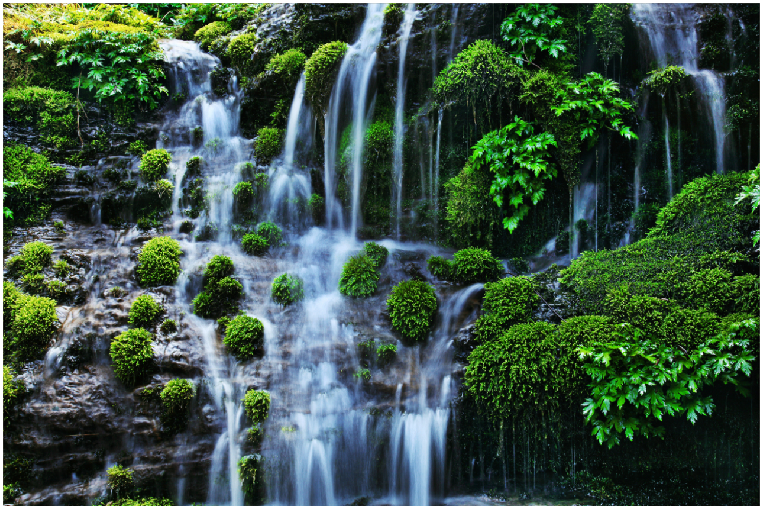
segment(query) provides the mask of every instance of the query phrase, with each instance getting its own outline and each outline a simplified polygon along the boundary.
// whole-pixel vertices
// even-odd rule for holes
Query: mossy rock
[[[238,315],[230,321],[226,327],[225,334],[223,341],[230,351],[239,361],[245,361],[252,358],[257,355],[262,355],[264,352],[264,327],[261,321],[256,318],[243,315]]]
[[[148,182],[153,182],[158,180],[163,177],[166,173],[172,158],[170,154],[164,149],[155,149],[145,153],[141,158],[140,169],[141,174],[144,180]]]
[[[320,46],[305,63],[306,95],[313,106],[314,111],[323,115],[327,110],[329,98],[340,65],[348,47],[347,43],[340,41],[334,41]]]
[[[173,285],[180,273],[180,257],[182,253],[179,243],[170,237],[165,236],[153,238],[145,244],[139,256],[136,271],[139,283],[143,286]]]
[[[112,342],[110,348],[110,354],[116,376],[124,383],[132,386],[141,377],[147,373],[153,362],[152,335],[142,327],[128,330],[115,338]]]
[[[438,305],[433,287],[425,282],[414,280],[401,282],[393,288],[392,292],[387,301],[387,306],[392,322],[393,328],[401,334],[404,339],[411,341],[421,341],[425,339],[433,324],[434,315]]]
[[[372,295],[376,291],[378,282],[380,277],[375,260],[363,253],[355,256],[351,256],[345,264],[339,282],[339,289],[341,294],[353,297],[367,297]]]

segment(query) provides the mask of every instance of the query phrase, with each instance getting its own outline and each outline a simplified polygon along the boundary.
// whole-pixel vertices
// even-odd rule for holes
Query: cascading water
[[[724,80],[720,73],[707,69],[698,69],[699,53],[697,30],[697,16],[693,11],[693,6],[685,4],[638,4],[633,5],[631,11],[634,22],[646,32],[654,55],[660,67],[664,67],[672,63],[682,66],[693,79],[701,102],[709,114],[715,147],[716,173],[724,172],[724,160],[726,96],[724,90]]]
[[[403,173],[403,115],[405,104],[405,78],[404,74],[406,53],[410,34],[417,12],[414,3],[408,3],[405,9],[398,42],[399,46],[399,56],[395,106],[393,164],[393,198],[396,214],[396,238],[400,240],[400,221],[402,213]]]

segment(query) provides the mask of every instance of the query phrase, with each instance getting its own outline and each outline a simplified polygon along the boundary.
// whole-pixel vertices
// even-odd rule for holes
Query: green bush
[[[127,385],[133,385],[137,379],[147,372],[153,360],[153,351],[151,346],[152,336],[149,332],[142,328],[128,330],[113,339],[110,348],[110,355],[113,363],[113,367],[117,378]]]
[[[760,312],[760,280],[758,276],[753,274],[745,274],[747,275],[737,276],[733,279],[731,292],[734,297],[733,307],[735,312],[740,312],[749,313],[758,316]]]
[[[180,257],[182,253],[179,243],[170,237],[165,236],[151,239],[144,246],[139,256],[136,271],[139,283],[143,286],[173,285],[180,273]]]
[[[164,425],[173,430],[182,430],[185,426],[187,422],[188,407],[190,402],[195,395],[195,388],[193,383],[186,379],[171,379],[165,386],[160,395],[161,400],[163,407],[162,421]]]
[[[151,296],[145,294],[138,297],[131,306],[129,313],[128,323],[134,326],[139,327],[150,328],[156,321],[163,312],[161,305],[155,302]]]
[[[122,498],[115,500],[112,504],[112,506],[174,506],[174,502],[168,498],[146,497],[141,497],[136,499],[128,498]]]
[[[267,240],[269,246],[278,246],[281,242],[283,233],[281,228],[269,221],[260,224],[257,228],[257,234]]]
[[[388,249],[372,241],[369,241],[364,244],[363,252],[372,259],[376,268],[379,269],[384,266],[387,260],[388,254]]]
[[[7,427],[11,418],[11,412],[26,390],[23,381],[16,379],[16,374],[14,370],[7,365],[3,365],[3,411],[4,423]]]
[[[465,284],[470,284],[480,282],[488,282],[497,280],[506,272],[500,261],[493,257],[488,250],[477,248],[466,248],[458,251],[454,255],[452,280]]]
[[[238,315],[230,321],[226,327],[225,336],[223,340],[228,349],[238,360],[242,361],[250,359],[256,355],[262,355],[264,351],[264,327],[261,321],[256,318],[243,315]]]
[[[306,61],[306,55],[301,51],[297,49],[290,49],[285,52],[272,57],[265,69],[277,75],[282,75],[285,79],[290,80],[298,77]]]
[[[46,290],[53,299],[60,300],[66,298],[67,294],[67,284],[60,280],[49,280],[45,285]]]
[[[221,255],[214,255],[207,265],[203,277],[203,284],[206,289],[208,285],[215,284],[224,278],[234,274],[234,265],[232,259],[229,257]]]
[[[37,242],[28,243],[23,246],[20,255],[23,268],[22,273],[26,274],[39,272],[51,264],[51,258],[53,251],[52,247],[42,242],[36,241]]]
[[[375,261],[370,256],[362,254],[350,257],[343,267],[343,270],[339,282],[339,289],[342,294],[353,297],[367,297],[372,295],[376,291],[378,282],[380,277]]]
[[[695,349],[700,345],[714,337],[721,329],[719,316],[702,309],[696,310],[677,308],[669,313],[660,325],[660,334],[659,339],[662,344],[672,347],[681,347],[688,351]]]
[[[160,327],[160,331],[164,334],[168,334],[173,333],[177,331],[177,322],[173,319],[166,319]]]
[[[734,299],[731,273],[725,269],[719,268],[711,268],[709,269],[702,269],[689,275],[687,279],[677,285],[680,298],[685,305],[692,308],[703,308],[718,314],[723,314]]]
[[[252,57],[255,45],[258,41],[256,34],[252,33],[244,33],[231,39],[228,45],[227,53],[231,60],[232,65],[238,68],[241,74],[249,75],[252,67]]]
[[[243,400],[246,414],[251,419],[253,423],[263,423],[268,417],[270,406],[270,395],[267,391],[251,389],[247,391]]]
[[[16,224],[32,225],[42,221],[48,216],[51,207],[48,198],[54,184],[66,177],[66,170],[60,167],[52,166],[49,162],[47,157],[36,153],[27,147],[13,143],[6,143],[3,148],[3,181],[16,183],[11,187],[4,184],[5,199],[2,204],[13,212],[12,222],[6,217],[6,222],[11,225]]]
[[[537,305],[539,299],[534,290],[534,285],[529,279],[522,277],[508,277],[493,283],[485,283],[485,294],[482,306],[483,315],[476,321],[475,326],[476,339],[480,343],[496,338],[509,327],[516,324],[530,322],[533,308]]]
[[[445,189],[448,195],[446,207],[446,219],[451,240],[453,246],[458,248],[472,246],[479,246],[490,247],[496,245],[503,228],[501,209],[491,204],[489,198],[494,175],[486,166],[471,172],[469,164],[455,176],[446,182]]]
[[[74,112],[75,108],[75,100],[71,93],[63,91],[32,86],[9,89],[3,93],[3,107],[5,119],[25,125],[36,127],[41,136],[41,141],[48,145],[52,145],[59,149],[73,145],[76,129]]]
[[[434,290],[431,285],[421,281],[412,280],[401,282],[393,288],[392,292],[387,301],[387,305],[394,329],[398,331],[405,339],[413,341],[421,341],[425,339],[432,325],[435,312],[437,308],[437,302]]]
[[[136,156],[141,156],[148,151],[148,147],[145,141],[141,140],[137,140],[130,143],[128,148],[126,152],[129,154]]]
[[[54,274],[59,277],[66,277],[69,273],[73,271],[72,265],[71,267],[66,260],[60,259],[53,265]]]
[[[119,497],[127,494],[134,488],[134,471],[128,468],[124,468],[118,464],[106,470],[107,472],[107,485],[115,496]]]
[[[453,279],[453,262],[446,259],[440,256],[431,256],[427,262],[427,268],[435,277],[441,280],[449,281]]]
[[[244,235],[241,242],[242,248],[248,255],[261,256],[265,254],[269,247],[269,244],[267,240],[258,234],[250,232]]]
[[[636,239],[641,239],[645,237],[651,228],[655,227],[656,221],[660,208],[657,204],[643,204],[633,213],[632,217],[634,224],[634,234]]]
[[[540,409],[553,407],[559,404],[561,395],[559,388],[567,386],[560,369],[561,360],[570,360],[574,353],[568,351],[568,347],[557,346],[553,339],[554,326],[544,322],[514,325],[497,339],[480,345],[470,353],[465,373],[465,384],[475,400],[481,413],[496,421],[507,419]]]
[[[371,373],[369,369],[365,368],[360,368],[360,369],[352,375],[356,378],[362,379],[365,383],[366,382],[370,381],[371,377]]]
[[[270,127],[263,127],[258,131],[254,149],[255,155],[258,159],[260,161],[267,163],[274,157],[280,154],[284,133],[281,129]]]
[[[313,193],[308,201],[308,206],[311,212],[312,217],[315,224],[321,224],[324,218],[325,210],[324,198],[321,196]]]
[[[625,285],[612,291],[605,297],[604,311],[618,323],[629,323],[651,336],[661,337],[661,327],[667,316],[679,307],[675,301],[642,295],[632,295]]]
[[[396,358],[397,354],[397,348],[396,344],[383,344],[378,347],[376,351],[378,361],[381,366],[385,366],[390,363]]]
[[[237,183],[233,190],[233,194],[237,203],[243,205],[247,205],[251,200],[254,196],[254,192],[253,188],[252,183],[244,181]]]
[[[203,278],[204,291],[199,294],[192,302],[195,314],[207,318],[218,318],[223,315],[236,312],[236,303],[243,293],[243,287],[241,283],[230,277],[234,272],[234,266],[232,260],[228,257],[220,255],[215,255],[206,266]]]
[[[277,303],[283,306],[287,306],[304,298],[303,281],[299,277],[285,273],[275,278],[273,282],[271,295],[273,300]]]
[[[223,21],[215,21],[198,29],[194,35],[194,40],[200,43],[201,48],[206,51],[213,42],[214,40],[231,32],[232,30],[231,26],[227,23]]]
[[[204,164],[204,160],[199,156],[194,156],[187,161],[186,166],[186,177],[192,177],[200,175],[202,166]]]
[[[166,174],[170,162],[172,158],[170,154],[164,149],[155,149],[147,152],[142,156],[139,169],[144,180],[148,182],[156,181]]]
[[[310,101],[315,112],[326,113],[329,97],[340,65],[348,47],[347,43],[340,41],[333,41],[317,48],[305,64],[306,95]]]
[[[47,350],[49,344],[52,337],[58,329],[58,319],[56,313],[56,302],[52,299],[19,293],[15,297],[12,307],[12,322],[10,326],[13,339],[10,343],[10,350],[15,353],[18,360],[23,362],[42,358]]]
[[[16,302],[22,294],[13,283],[7,280],[3,280],[3,310],[4,330],[10,330],[15,319]]]

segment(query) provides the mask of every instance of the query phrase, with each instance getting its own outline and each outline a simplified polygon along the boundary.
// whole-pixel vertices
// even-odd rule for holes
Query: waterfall
[[[671,63],[680,64],[693,79],[701,103],[709,114],[715,149],[716,173],[724,172],[724,151],[725,135],[724,131],[726,104],[726,98],[724,90],[724,80],[721,74],[715,71],[706,69],[698,69],[699,53],[697,30],[697,17],[691,5],[683,4],[634,4],[631,11],[634,22],[646,32],[654,55],[660,67],[664,67]]]
[[[662,107],[664,122],[664,135],[666,155],[667,173],[667,183],[668,201],[670,201],[673,196],[673,176],[671,160],[670,141],[670,132],[668,120],[668,117],[665,110],[665,100],[662,96]]]
[[[453,58],[454,54],[456,33],[458,15],[459,9],[459,4],[457,3],[452,4],[451,27],[451,32],[449,48],[448,59],[448,64]]]
[[[296,143],[301,131],[300,127],[301,119],[304,120],[303,124],[311,125],[310,116],[311,109],[306,107],[304,102],[305,84],[305,74],[303,70],[297,85],[290,110],[285,138],[284,161],[285,166],[290,167],[294,165],[294,156]]]
[[[406,52],[410,33],[417,12],[414,3],[408,3],[406,8],[400,30],[398,71],[395,106],[394,137],[393,168],[393,197],[396,214],[396,238],[400,240],[400,223],[402,212],[403,170],[403,116],[405,104],[405,89],[404,76]]]

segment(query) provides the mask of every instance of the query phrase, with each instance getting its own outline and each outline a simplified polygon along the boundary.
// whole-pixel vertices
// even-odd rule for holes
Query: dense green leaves
[[[285,273],[275,278],[272,285],[271,296],[274,301],[283,306],[287,306],[304,298],[303,280],[297,276]]]
[[[534,290],[534,285],[529,279],[522,277],[508,277],[493,283],[489,282],[485,284],[485,294],[482,307],[483,314],[475,324],[476,340],[480,343],[499,337],[507,328],[516,324],[530,322],[532,310],[538,302],[538,297]]]
[[[504,20],[501,26],[501,33],[505,41],[509,42],[513,49],[509,54],[519,66],[525,63],[533,65],[537,50],[547,52],[556,59],[559,54],[566,51],[565,40],[554,38],[555,28],[563,23],[563,19],[555,15],[557,7],[547,4],[518,4],[512,14]]]
[[[328,105],[329,96],[341,62],[347,50],[347,43],[340,41],[333,41],[319,47],[304,64],[305,68],[306,94],[313,106],[314,111],[324,113]]]
[[[170,237],[165,236],[153,238],[145,244],[139,256],[136,271],[139,283],[144,286],[169,285],[174,284],[180,272],[180,257],[182,253],[179,243]]]
[[[398,331],[406,339],[412,341],[424,341],[432,325],[433,317],[437,307],[437,301],[433,287],[425,282],[414,280],[401,282],[393,288],[392,292],[387,301],[387,305],[394,329]]]
[[[354,297],[367,297],[373,294],[376,290],[380,274],[377,269],[377,265],[374,259],[367,255],[362,253],[355,256],[351,256],[345,264],[339,282],[339,289],[342,294]]]
[[[615,55],[622,54],[624,49],[624,39],[622,26],[628,15],[630,4],[605,3],[607,4],[597,4],[589,21],[598,44],[601,56],[606,66]]]
[[[233,355],[240,360],[246,360],[250,359],[256,355],[264,353],[264,327],[261,321],[256,318],[243,315],[238,315],[230,321],[226,327],[225,336],[223,341]]]
[[[134,384],[137,378],[143,375],[149,367],[153,359],[153,351],[151,346],[152,336],[149,332],[141,328],[135,328],[125,332],[113,339],[110,348],[110,354],[113,364],[114,371],[118,379],[128,385]]]

